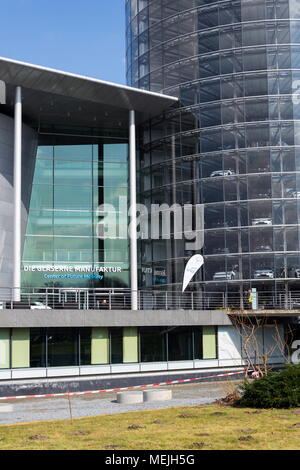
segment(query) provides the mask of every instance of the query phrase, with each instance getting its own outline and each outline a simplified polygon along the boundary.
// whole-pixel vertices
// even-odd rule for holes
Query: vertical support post
[[[129,113],[129,165],[130,197],[130,210],[129,214],[130,218],[129,232],[130,240],[130,263],[131,285],[131,310],[138,310],[138,278],[137,255],[137,202],[136,191],[137,193],[136,184],[137,179],[136,176],[136,134],[135,111],[131,110]]]
[[[14,126],[14,256],[13,279],[13,295],[12,297],[14,301],[21,301],[21,293],[20,289],[21,285],[21,188],[22,180],[21,182],[22,166],[22,94],[21,87],[17,87],[15,93],[15,103]]]

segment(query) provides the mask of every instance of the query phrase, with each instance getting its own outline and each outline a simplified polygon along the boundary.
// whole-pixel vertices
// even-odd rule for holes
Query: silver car
[[[236,274],[234,271],[231,271],[227,272],[216,272],[213,276],[213,280],[217,281],[228,280],[233,280],[236,278]]]
[[[270,218],[256,218],[252,220],[252,225],[272,225],[272,219]]]
[[[231,176],[235,175],[235,172],[233,170],[220,170],[212,172],[210,176],[213,177]]]
[[[254,278],[257,279],[273,279],[274,277],[274,271],[270,269],[262,269],[260,270],[256,270],[254,274]]]

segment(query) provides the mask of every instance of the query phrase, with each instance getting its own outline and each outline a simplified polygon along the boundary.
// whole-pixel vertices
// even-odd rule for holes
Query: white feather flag
[[[185,269],[184,277],[183,282],[182,293],[185,291],[188,285],[194,276],[204,263],[204,259],[203,256],[199,255],[194,255],[188,262]]]

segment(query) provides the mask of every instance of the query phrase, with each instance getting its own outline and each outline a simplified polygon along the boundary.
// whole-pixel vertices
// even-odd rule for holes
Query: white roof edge
[[[33,64],[13,59],[2,57],[0,55],[0,61],[3,61],[14,64],[32,68],[43,71],[57,74],[66,76],[71,78],[75,78],[88,81],[121,89],[128,91],[145,94],[159,98],[167,99],[174,102],[174,103],[179,101],[178,98],[172,96],[150,91],[111,82],[106,81],[78,74],[73,73],[38,65]]]

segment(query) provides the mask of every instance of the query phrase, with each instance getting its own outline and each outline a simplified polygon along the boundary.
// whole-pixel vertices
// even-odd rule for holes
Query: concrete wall
[[[14,199],[13,182],[14,160],[14,119],[4,115],[0,114],[0,287],[0,299],[7,299],[8,290],[3,288],[12,286],[13,260],[13,207]],[[32,129],[23,124],[23,146],[22,187],[22,221],[23,243],[26,229],[33,177],[37,143],[37,134]]]
[[[231,321],[228,316],[224,311],[205,311],[201,312],[193,311],[159,311],[145,310],[141,311],[119,310],[30,310],[17,309],[13,310],[0,310],[0,328],[20,328],[67,327],[127,327],[150,326],[196,326],[200,325],[207,326],[232,325]]]
[[[284,352],[285,347],[284,328],[282,324],[275,326],[265,326],[258,328],[253,337],[249,342],[246,349],[252,360],[257,356],[261,358],[266,354],[269,363],[284,363],[287,359]],[[220,326],[218,329],[218,355],[220,366],[233,365],[237,366],[245,363],[246,359],[246,355],[243,345],[248,338],[247,333],[238,330],[236,327]]]

